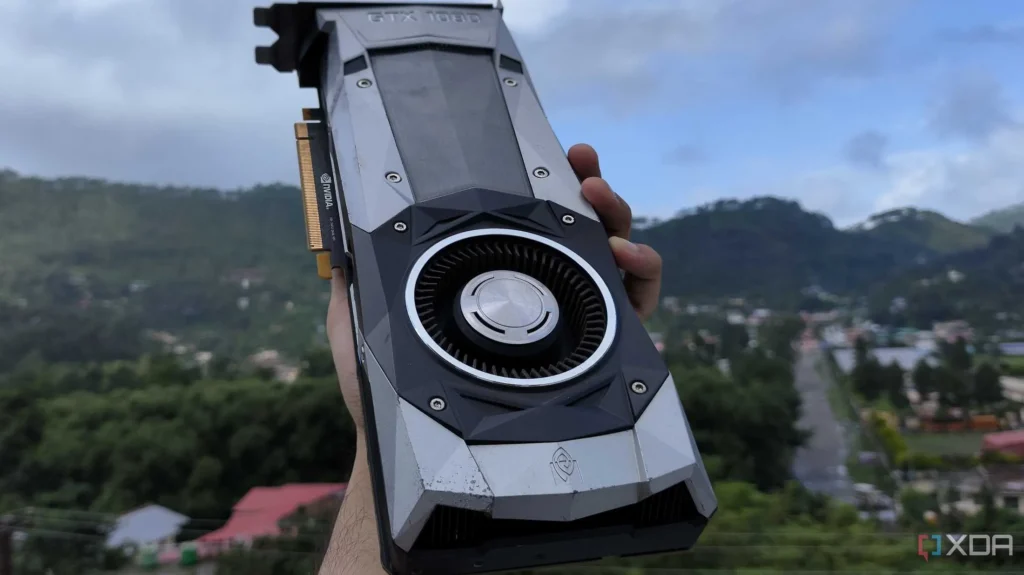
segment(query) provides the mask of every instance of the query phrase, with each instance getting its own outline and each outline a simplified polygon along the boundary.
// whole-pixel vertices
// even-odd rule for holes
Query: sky
[[[1006,0],[505,0],[505,14],[562,146],[586,141],[600,152],[605,176],[640,216],[669,217],[680,210],[721,199],[772,195],[792,198],[846,227],[880,211],[907,206],[934,209],[961,221],[1024,199],[1024,1]],[[47,176],[86,176],[134,182],[228,188],[298,180],[292,128],[303,107],[315,104],[315,93],[298,88],[296,77],[254,64],[253,47],[273,43],[274,33],[252,26],[252,0],[0,0],[0,164],[22,173]]]

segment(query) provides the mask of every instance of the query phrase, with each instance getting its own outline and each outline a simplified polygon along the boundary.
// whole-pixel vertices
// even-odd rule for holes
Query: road
[[[828,398],[828,391],[833,382],[825,380],[816,368],[822,352],[815,347],[807,345],[803,347],[795,368],[795,383],[803,402],[803,410],[799,426],[812,434],[805,446],[797,451],[793,467],[794,476],[812,491],[823,493],[850,503],[855,503],[853,483],[849,477],[845,465],[848,455],[847,435],[843,424],[832,411]]]

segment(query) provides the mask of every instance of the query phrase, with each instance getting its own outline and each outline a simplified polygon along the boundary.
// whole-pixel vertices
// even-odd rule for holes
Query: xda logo
[[[570,476],[574,473],[576,466],[576,462],[565,449],[560,447],[554,453],[552,457],[551,464],[554,474],[564,482],[568,480]]]

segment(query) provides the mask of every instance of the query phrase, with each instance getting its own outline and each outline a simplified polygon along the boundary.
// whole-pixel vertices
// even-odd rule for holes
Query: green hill
[[[307,348],[322,324],[328,286],[316,277],[313,259],[304,249],[304,223],[294,187],[270,186],[234,192],[199,189],[145,187],[78,178],[51,180],[21,177],[9,171],[0,173],[0,360],[0,370],[32,349],[48,350],[46,359],[114,359],[133,356],[144,343],[139,337],[127,338],[122,335],[147,329],[170,332],[203,349],[245,352],[268,346],[295,353]]]
[[[955,221],[933,211],[910,208],[901,208],[872,216],[865,222],[858,225],[850,230],[854,233],[893,243],[903,243],[912,248],[920,249],[924,255],[949,254],[985,246],[994,234],[992,230]]]
[[[871,290],[871,304],[877,319],[885,323],[906,324],[927,327],[933,322],[955,319],[966,319],[979,328],[1001,326],[1016,328],[1024,317],[1024,301],[1019,295],[1024,292],[1024,229],[1018,229],[1008,234],[997,235],[985,246],[971,250],[951,254],[922,266],[907,270]],[[902,300],[901,310],[894,309],[893,302],[898,299]]]
[[[0,372],[34,353],[49,361],[111,360],[134,356],[149,343],[138,335],[146,330],[169,332],[194,349],[241,354],[269,347],[294,357],[320,339],[328,294],[326,283],[316,277],[313,257],[305,251],[303,218],[296,188],[277,184],[229,192],[207,189],[142,186],[79,178],[47,180],[4,171],[0,173],[0,357]],[[634,238],[658,249],[665,261],[664,295],[706,301],[740,296],[776,308],[804,307],[822,292],[857,296],[958,250],[981,249],[991,234],[929,212],[910,210],[876,216],[868,224],[849,231],[838,230],[826,216],[805,211],[796,202],[766,197],[744,201],[726,200],[703,206],[668,221],[653,221],[636,230]]]
[[[774,306],[795,306],[802,301],[801,293],[815,286],[827,292],[844,294],[856,292],[911,264],[921,251],[917,247],[885,238],[841,231],[824,215],[807,212],[796,202],[763,196],[747,201],[724,200],[694,210],[682,216],[639,231],[635,237],[658,248],[665,262],[664,294],[711,299],[741,295]]]
[[[1022,203],[1002,209],[990,212],[971,221],[972,225],[988,228],[1000,232],[1008,232],[1013,230],[1017,226],[1024,226],[1024,203]]]

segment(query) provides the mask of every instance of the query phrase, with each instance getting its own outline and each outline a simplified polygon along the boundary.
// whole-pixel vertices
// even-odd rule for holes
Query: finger
[[[583,195],[594,208],[610,236],[616,236],[623,239],[629,239],[632,217],[631,210],[627,203],[613,191],[605,180],[597,177],[592,177],[583,181],[581,188]]]
[[[662,260],[659,254],[651,247],[641,244],[635,244],[618,237],[612,237],[609,241],[617,264],[626,274],[624,281],[630,301],[640,318],[646,320],[657,308],[660,292],[662,272]]]
[[[597,152],[590,146],[586,144],[576,144],[570,148],[567,154],[569,162],[578,178],[581,182],[591,177],[601,177],[601,171]]]

